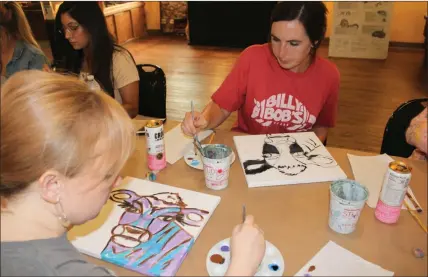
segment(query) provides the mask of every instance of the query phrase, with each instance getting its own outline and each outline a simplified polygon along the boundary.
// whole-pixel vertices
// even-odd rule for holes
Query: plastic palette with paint
[[[211,249],[208,253],[206,260],[206,265],[209,276],[224,276],[229,266],[230,260],[230,237],[221,241],[211,248]],[[266,241],[266,248],[265,255],[255,275],[256,276],[282,276],[285,268],[284,261],[282,255],[278,249],[274,245],[268,241]]]
[[[185,153],[184,159],[187,165],[196,169],[203,170],[203,165],[201,157],[201,155],[197,150],[197,153],[196,154],[193,148],[186,154]],[[235,160],[235,153],[233,152],[232,151],[231,158],[232,159],[230,164],[234,164],[233,163]],[[205,144],[201,146],[204,147],[207,145]]]

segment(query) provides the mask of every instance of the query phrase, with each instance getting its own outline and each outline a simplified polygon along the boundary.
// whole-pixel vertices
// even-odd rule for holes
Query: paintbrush
[[[202,157],[204,157],[204,151],[202,146],[198,138],[197,134],[194,134],[193,138],[194,142],[194,144],[199,152],[201,153]],[[193,101],[191,101],[191,114],[192,120],[194,123],[194,108]],[[196,155],[196,150],[195,153]]]
[[[213,131],[213,132],[208,143],[209,144],[211,144],[213,140],[215,135],[215,131]]]
[[[242,207],[242,223],[244,223],[246,218],[246,207],[244,204]]]
[[[407,190],[406,195],[408,198],[412,203],[416,209],[416,210],[418,213],[422,213],[423,211],[419,205],[418,205],[416,201],[408,191]]]
[[[426,233],[428,233],[427,228],[422,222],[413,210],[412,211],[406,201],[403,201],[404,204],[409,212],[412,216],[417,222],[425,232]]]

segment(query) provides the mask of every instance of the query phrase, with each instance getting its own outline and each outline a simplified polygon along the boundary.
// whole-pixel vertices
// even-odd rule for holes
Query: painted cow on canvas
[[[194,242],[194,237],[181,226],[200,226],[208,212],[204,210],[187,208],[178,193],[163,192],[147,196],[141,196],[130,190],[121,189],[111,192],[110,200],[119,203],[119,206],[125,209],[117,225],[113,228],[111,238],[101,254],[102,259],[139,272],[146,275],[158,276],[160,275],[173,276],[187,254]]]
[[[249,175],[259,174],[273,168],[286,175],[293,176],[300,174],[307,169],[308,165],[314,165],[324,167],[333,167],[338,165],[333,158],[327,156],[311,153],[321,145],[310,139],[302,144],[298,143],[296,139],[290,135],[278,134],[274,135],[266,135],[262,151],[262,159],[250,160],[243,162],[245,173]]]

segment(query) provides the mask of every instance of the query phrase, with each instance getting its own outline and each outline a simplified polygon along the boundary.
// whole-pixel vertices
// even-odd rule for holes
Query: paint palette
[[[211,249],[208,253],[206,261],[206,265],[209,276],[224,276],[229,266],[230,260],[230,237],[221,241],[211,248]],[[268,241],[266,241],[266,248],[265,255],[255,275],[256,276],[282,276],[285,268],[284,261],[282,255],[278,249],[274,245]]]
[[[197,150],[197,153],[196,154],[194,149],[193,149],[188,152],[188,153],[184,155],[184,159],[187,165],[196,169],[203,170],[203,165],[201,157],[201,155]],[[231,163],[232,165],[235,160],[235,154],[236,153],[232,152],[231,157]],[[207,145],[205,144],[201,146],[204,147]]]

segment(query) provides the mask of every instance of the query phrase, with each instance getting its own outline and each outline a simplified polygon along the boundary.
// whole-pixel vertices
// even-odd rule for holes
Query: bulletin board
[[[333,23],[329,46],[329,57],[336,57],[378,59],[386,59],[388,55],[388,51],[390,38],[390,28],[393,2],[369,2],[365,1],[357,2],[351,2],[339,1],[334,3],[333,14]]]

